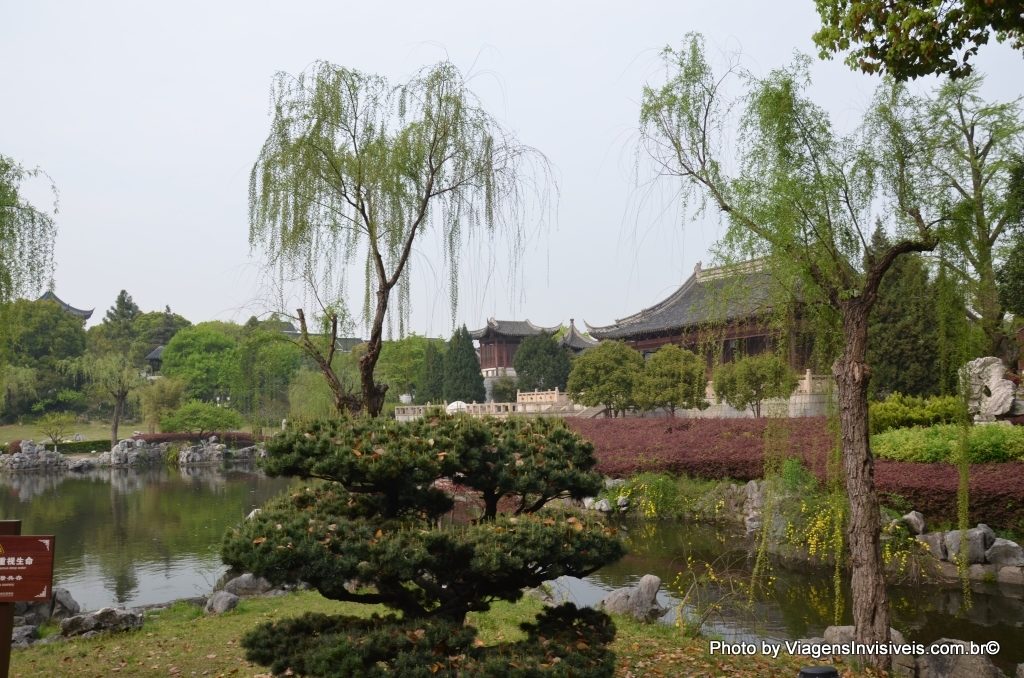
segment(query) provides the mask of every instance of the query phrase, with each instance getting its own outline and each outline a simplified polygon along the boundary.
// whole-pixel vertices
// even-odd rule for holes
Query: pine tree
[[[932,395],[939,391],[938,357],[936,347],[938,342],[936,292],[921,256],[912,254],[897,259],[881,281],[876,302],[869,318],[867,362],[871,368],[870,395],[876,399],[897,392],[907,395]],[[885,238],[877,230],[872,238],[872,251],[880,251],[889,245]]]
[[[127,354],[136,336],[134,321],[142,313],[126,290],[121,290],[116,299],[114,304],[106,313],[102,324],[104,329],[103,333],[110,351],[122,354]]]
[[[438,404],[444,401],[444,382],[445,370],[443,350],[438,346],[436,341],[430,341],[425,348],[422,372],[417,381],[418,385],[416,399],[419,404]]]
[[[514,362],[519,389],[525,391],[559,389],[565,390],[571,368],[570,360],[567,353],[551,335],[541,334],[523,340],[516,352]]]
[[[461,401],[483,403],[487,397],[478,358],[468,331],[464,325],[455,332],[450,341],[444,361],[444,397],[447,402]]]

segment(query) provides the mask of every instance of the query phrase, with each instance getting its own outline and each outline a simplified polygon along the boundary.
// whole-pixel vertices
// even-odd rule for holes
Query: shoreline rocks
[[[251,462],[266,455],[265,450],[260,444],[233,450],[212,438],[197,445],[182,447],[175,455],[171,453],[171,443],[151,443],[137,439],[123,439],[110,450],[91,457],[68,457],[58,452],[46,450],[44,446],[29,440],[22,441],[20,451],[13,454],[0,454],[0,473],[21,473],[25,472],[60,473],[64,472],[83,473],[99,468],[144,468],[167,464],[185,467],[215,465],[227,462]]]

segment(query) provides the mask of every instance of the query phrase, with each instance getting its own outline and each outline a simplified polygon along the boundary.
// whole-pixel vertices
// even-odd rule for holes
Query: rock
[[[594,497],[586,497],[582,499],[583,507],[587,510],[593,510],[595,506],[596,500]]]
[[[618,509],[623,512],[629,509],[629,501],[627,497],[621,496],[617,498],[616,503]]]
[[[235,608],[239,601],[239,597],[231,592],[223,591],[218,591],[211,595],[205,606],[206,613],[211,614],[221,614]]]
[[[594,508],[599,511],[606,513],[610,513],[612,511],[612,507],[610,503],[607,499],[601,499],[595,503]]]
[[[253,519],[261,513],[261,508],[255,508],[246,516],[246,520],[250,520]]]
[[[631,615],[639,621],[650,622],[664,615],[668,610],[657,603],[657,595],[662,580],[654,575],[648,574],[643,576],[635,587],[622,588],[612,592],[600,603],[600,607],[606,611],[612,613]]]
[[[919,678],[958,678],[962,676],[968,676],[972,678],[1005,678],[1005,674],[996,667],[988,656],[980,655],[957,655],[935,654],[928,651],[918,658]],[[935,641],[930,647],[940,644],[946,645],[955,644],[969,646],[968,642],[952,639],[942,639]]]
[[[915,538],[927,547],[932,556],[940,560],[947,560],[947,553],[945,545],[945,532],[930,532],[932,533],[918,534]]]
[[[33,625],[23,625],[12,628],[11,647],[25,648],[31,645],[33,641],[39,638],[38,627]]]
[[[985,554],[986,561],[994,565],[998,568],[1009,566],[1017,567],[1024,566],[1024,549],[1015,542],[1001,538],[996,538],[987,550]]]
[[[996,575],[997,571],[995,566],[988,564],[971,564],[968,569],[968,578],[973,580],[982,581],[988,581],[992,582],[996,581]]]
[[[261,577],[257,577],[250,573],[245,573],[228,581],[224,585],[223,590],[240,597],[260,595],[265,593],[274,587],[265,579]]]
[[[53,588],[52,607],[50,618],[54,620],[61,620],[79,614],[81,610],[80,604],[75,600],[67,589],[60,587]]]
[[[78,458],[69,461],[68,466],[68,470],[72,472],[77,472],[79,473],[88,471],[94,468],[96,466],[91,459]]]
[[[1022,663],[1017,665],[1015,674],[1015,678],[1024,678],[1024,663]]]
[[[1011,585],[1024,586],[1024,567],[1005,566],[1000,568],[997,572],[996,578],[997,582]]]
[[[60,625],[61,635],[66,637],[81,636],[90,633],[131,631],[140,629],[143,624],[143,616],[141,612],[125,609],[117,609],[107,607],[95,612],[73,616],[62,621]]]
[[[851,625],[844,625],[842,626],[830,626],[826,628],[823,634],[825,644],[850,644],[855,642],[855,627]],[[906,644],[906,641],[902,633],[895,629],[890,628],[890,635],[891,643],[899,645]]]
[[[996,357],[983,357],[967,362],[962,373],[966,377],[968,396],[968,413],[974,415],[975,421],[993,421],[998,417],[1013,411],[1015,403],[1016,387],[1013,382],[1005,379],[1005,369],[1001,360]]]
[[[985,563],[985,555],[987,550],[995,541],[994,532],[987,525],[981,524],[965,531],[967,542],[967,564],[980,564]],[[945,538],[945,546],[947,554],[947,559],[952,560],[959,556],[961,545],[961,530],[953,530],[946,533]]]
[[[923,514],[917,511],[912,511],[902,516],[901,520],[910,530],[912,535],[920,535],[925,533],[926,524]]]
[[[619,478],[605,478],[605,485],[606,489],[614,489],[625,485],[625,479]]]

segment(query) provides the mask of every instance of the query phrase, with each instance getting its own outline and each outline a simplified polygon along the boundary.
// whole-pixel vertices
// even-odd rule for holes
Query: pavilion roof
[[[144,358],[146,361],[157,360],[162,360],[162,354],[164,350],[165,346],[163,345],[159,345]]]
[[[56,303],[65,311],[85,321],[89,319],[93,313],[94,309],[85,310],[76,308],[71,306],[56,296],[52,290],[48,290],[47,292],[37,299],[37,301],[51,301]]]
[[[598,341],[578,331],[574,323],[574,319],[570,319],[570,324],[568,329],[563,335],[559,341],[560,345],[575,351],[583,351],[598,345]]]
[[[692,276],[670,296],[655,305],[606,326],[586,326],[591,335],[599,339],[632,339],[646,336],[675,333],[710,324],[731,322],[766,315],[772,308],[773,281],[771,272],[765,269],[762,261],[756,260],[734,265],[701,270],[699,263]]]
[[[499,320],[489,318],[485,327],[469,332],[472,338],[478,340],[492,336],[501,336],[518,338],[538,335],[542,333],[553,334],[558,330],[560,326],[548,327],[538,326],[529,321]]]

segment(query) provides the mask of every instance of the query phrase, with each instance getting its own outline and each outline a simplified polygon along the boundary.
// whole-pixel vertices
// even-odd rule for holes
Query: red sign
[[[0,603],[19,601],[48,601],[52,594],[53,560],[55,538],[51,535],[34,536],[0,536]]]

